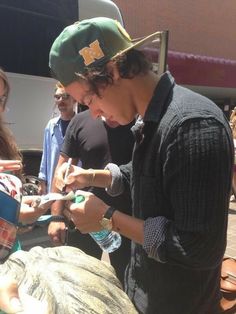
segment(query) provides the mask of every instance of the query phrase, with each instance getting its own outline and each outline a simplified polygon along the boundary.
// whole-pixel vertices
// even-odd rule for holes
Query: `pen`
[[[67,164],[66,173],[65,171],[64,182],[69,174],[69,171],[72,164],[72,158],[69,158]],[[62,193],[65,193],[66,188],[66,184],[65,184],[62,190]]]

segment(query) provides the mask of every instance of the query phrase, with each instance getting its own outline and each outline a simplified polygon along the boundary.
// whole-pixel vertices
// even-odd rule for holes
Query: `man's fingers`
[[[65,185],[66,183],[67,185],[73,183],[75,180],[75,176],[77,176],[73,173],[71,173],[66,177],[65,181]]]
[[[38,198],[34,199],[31,205],[31,206],[35,208],[38,207],[41,201],[41,197],[36,197]]]
[[[37,195],[33,196],[27,195],[29,196],[23,196],[22,199],[22,203],[25,204],[26,204],[32,207],[36,207],[34,206],[33,205],[35,201],[36,203],[41,200],[40,196]]]
[[[22,162],[19,160],[0,160],[0,171],[8,170],[12,170],[12,171],[16,170],[20,170],[22,167]]]
[[[71,218],[71,213],[69,209],[67,208],[66,207],[63,211],[63,215],[70,221],[72,217]]]
[[[53,243],[55,246],[59,246],[63,244],[62,240],[61,242],[61,237],[56,236],[52,236],[51,239]]]

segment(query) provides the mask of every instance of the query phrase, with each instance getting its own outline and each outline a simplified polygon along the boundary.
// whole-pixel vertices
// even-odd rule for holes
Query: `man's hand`
[[[57,246],[64,245],[66,241],[66,233],[67,231],[66,226],[64,222],[51,222],[49,225],[48,230],[48,234],[51,239],[51,240],[55,246]]]
[[[40,201],[40,197],[36,195],[37,196],[23,196],[20,210],[19,221],[20,222],[24,224],[27,224],[35,222],[41,215],[45,214],[49,207],[48,203],[47,206],[48,207],[38,207],[39,201]]]
[[[83,233],[87,233],[91,232],[100,231],[101,229],[100,221],[105,213],[109,206],[100,199],[93,194],[89,192],[81,191],[77,191],[76,194],[84,196],[85,200],[80,203],[76,203],[68,201],[66,203],[66,208],[63,212],[64,215],[75,224],[76,228],[80,230],[82,234]]]
[[[69,190],[81,189],[90,186],[90,185],[92,174],[90,170],[86,170],[80,167],[73,165],[70,166],[69,174],[65,180],[65,175],[68,164],[67,163],[63,163],[57,170],[54,177],[56,187],[61,191],[66,184]]]

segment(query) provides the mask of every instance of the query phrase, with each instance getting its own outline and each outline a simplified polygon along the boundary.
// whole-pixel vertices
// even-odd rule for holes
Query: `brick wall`
[[[157,30],[169,29],[170,33],[169,44],[169,49],[172,50],[197,54],[217,57],[221,57],[236,60],[236,0],[151,0],[112,0],[118,5],[121,10],[127,30],[134,37],[142,36],[153,32]]]

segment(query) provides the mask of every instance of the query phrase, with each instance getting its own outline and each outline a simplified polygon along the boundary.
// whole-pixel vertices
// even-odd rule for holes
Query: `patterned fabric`
[[[20,206],[22,195],[22,184],[20,179],[12,175],[4,173],[0,173],[0,261],[6,259],[11,252],[20,248],[19,243],[16,239],[18,216],[19,216]]]
[[[150,218],[146,219],[144,223],[144,242],[143,247],[148,254],[148,257],[154,258],[155,259],[160,262],[162,262],[161,261],[158,254],[158,249],[159,247],[165,239],[165,232],[166,226],[169,220],[162,216],[158,216],[160,217]]]

